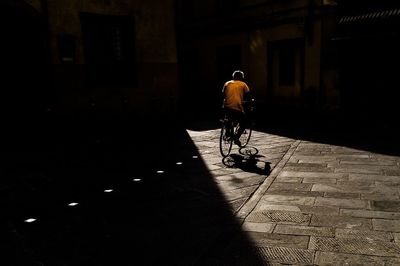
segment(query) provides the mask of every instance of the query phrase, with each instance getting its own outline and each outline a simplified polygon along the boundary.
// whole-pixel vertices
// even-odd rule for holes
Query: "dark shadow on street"
[[[226,157],[224,157],[222,161],[225,166],[231,168],[238,168],[246,172],[254,173],[260,175],[269,175],[271,171],[270,163],[265,161],[261,160],[264,156],[258,154],[258,150],[253,147],[246,147],[239,150],[241,154],[232,154]]]
[[[376,153],[396,156],[400,156],[400,139],[398,138],[400,131],[393,118],[370,114],[366,112],[364,114],[354,113],[343,113],[329,114],[309,111],[297,112],[293,110],[284,112],[275,111],[280,116],[271,117],[268,119],[263,119],[263,113],[271,113],[271,110],[264,110],[258,114],[256,130],[279,135],[296,139],[347,147]]]
[[[132,117],[127,120],[95,121],[69,121],[49,117],[41,122],[35,121],[36,132],[19,131],[2,142],[1,162],[2,176],[0,187],[2,216],[0,225],[1,247],[5,255],[2,260],[11,262],[7,265],[156,265],[240,265],[248,262],[254,265],[262,265],[260,257],[234,216],[232,209],[218,188],[185,129],[172,121],[160,121],[150,118],[142,121]],[[231,256],[231,244],[243,246],[243,252],[237,253],[235,257]],[[241,243],[232,243],[239,235]],[[132,121],[139,123],[140,127],[132,126]]]
[[[363,112],[351,112],[339,111],[331,113],[315,110],[297,108],[267,107],[257,106],[255,114],[255,123],[254,130],[296,139],[336,145],[388,155],[400,156],[400,129],[397,124],[396,120],[397,114],[393,113],[388,114],[376,113],[371,110]],[[218,129],[219,125],[217,124],[218,118],[215,112],[207,114],[197,114],[201,123],[194,125],[196,121],[190,121],[190,112],[186,112],[187,120],[187,127],[191,129],[200,131],[205,130]]]

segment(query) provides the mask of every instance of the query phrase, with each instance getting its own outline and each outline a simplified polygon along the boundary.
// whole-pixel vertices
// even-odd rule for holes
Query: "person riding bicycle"
[[[244,72],[240,70],[237,70],[232,73],[233,80],[228,81],[224,84],[222,92],[223,96],[223,109],[225,114],[225,118],[229,121],[234,121],[239,123],[239,129],[235,136],[233,132],[233,128],[230,128],[228,132],[229,137],[233,138],[234,143],[240,146],[241,144],[239,139],[242,134],[248,125],[248,116],[250,111],[253,107],[252,104],[254,100],[251,95],[250,90],[248,86],[244,81]]]

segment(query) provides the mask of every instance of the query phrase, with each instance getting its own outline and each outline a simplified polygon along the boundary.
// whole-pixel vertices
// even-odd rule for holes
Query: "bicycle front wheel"
[[[252,129],[251,128],[247,128],[247,130],[246,128],[242,134],[239,139],[241,144],[240,147],[241,148],[245,147],[249,142],[252,132]]]
[[[232,138],[228,138],[227,133],[227,129],[225,125],[223,125],[221,129],[220,136],[219,146],[220,148],[220,152],[223,157],[227,157],[230,153],[232,146]]]

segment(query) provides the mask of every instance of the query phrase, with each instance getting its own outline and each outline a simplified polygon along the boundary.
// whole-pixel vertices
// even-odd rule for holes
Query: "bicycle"
[[[220,134],[219,146],[221,155],[225,157],[229,156],[230,153],[232,148],[233,142],[233,136],[236,135],[240,126],[239,122],[235,121],[232,121],[225,117],[225,118],[221,120],[222,124]],[[240,143],[239,147],[244,148],[249,142],[252,132],[252,130],[251,123],[247,123],[249,124],[246,128],[242,134],[239,139]]]

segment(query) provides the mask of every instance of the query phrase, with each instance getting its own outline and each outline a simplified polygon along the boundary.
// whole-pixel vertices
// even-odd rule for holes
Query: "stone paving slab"
[[[301,183],[303,179],[304,178],[292,177],[277,177],[276,180],[277,182],[294,183]]]
[[[242,226],[242,230],[247,231],[255,232],[272,233],[276,225],[275,223],[264,223],[248,222],[244,222]]]
[[[333,252],[323,252],[317,251],[315,258],[315,265],[325,266],[340,265],[364,266],[395,266],[400,265],[400,259],[396,258],[374,256],[358,255]]]
[[[349,180],[352,181],[361,181],[361,182],[370,180],[374,182],[376,181],[385,182],[400,182],[400,176],[388,176],[383,174],[379,175],[374,175],[356,174],[349,174]]]
[[[270,186],[269,191],[284,191],[288,190],[301,191],[311,191],[312,186],[311,184],[297,183],[281,183],[276,181]]]
[[[347,239],[331,238],[317,237],[311,236],[310,240],[310,244],[309,248],[314,250],[330,252],[334,252],[355,254],[368,255],[379,256],[396,257],[400,257],[400,248],[397,244],[389,242],[381,241],[370,240],[354,239]]]
[[[339,183],[341,184],[314,184],[312,188],[312,191],[330,192],[355,193],[380,193],[384,194],[389,193],[394,194],[392,193],[397,193],[397,188],[393,187],[386,187],[367,184],[354,185],[343,185],[343,183]]]
[[[325,167],[326,168],[306,167],[288,166],[286,166],[285,169],[287,171],[291,171],[308,172],[326,172],[330,173],[334,172],[333,168],[329,168]]]
[[[248,232],[247,236],[254,245],[259,247],[268,246],[284,247],[289,248],[303,249],[307,249],[309,241],[309,236],[302,235],[302,236],[298,235],[274,234],[269,233],[253,232]]]
[[[298,212],[289,211],[269,210],[268,211],[256,212],[252,212],[246,219],[247,222],[258,222],[262,223],[269,222],[279,223],[294,224],[309,224],[311,217],[311,215]]]
[[[334,173],[314,172],[303,172],[291,171],[287,171],[283,170],[279,175],[281,177],[293,177],[310,178],[328,178],[339,179],[343,177],[344,175],[345,174],[338,173]]]
[[[309,197],[313,197],[313,198],[317,197],[321,197],[325,194],[323,192],[307,191],[288,190],[272,190],[267,193],[270,195],[290,196]]]
[[[340,151],[338,150],[339,151],[334,151],[327,153],[320,153],[323,155],[331,156],[335,156],[336,159],[341,160],[347,160],[356,158],[365,159],[370,158],[370,155],[365,153],[364,151],[344,150]]]
[[[383,170],[377,169],[373,170],[362,168],[343,168],[335,167],[334,173],[345,173],[362,174],[379,174],[383,173]]]
[[[262,150],[268,150],[268,152],[274,154],[278,153],[281,154],[286,152],[290,147],[290,145],[281,146],[270,148],[261,145],[257,147],[257,149]]]
[[[385,169],[384,172],[386,175],[395,176],[400,176],[400,169]]]
[[[361,193],[361,199],[364,199],[372,201],[392,201],[397,202],[395,201],[400,201],[399,193],[380,193],[374,192],[372,193]]]
[[[322,163],[337,162],[337,161],[336,157],[330,156],[332,157],[322,156],[310,156],[306,157],[303,154],[301,158],[300,156],[302,155],[298,155],[299,156],[293,157],[293,160],[295,160],[299,163]]]
[[[353,193],[345,192],[347,193],[339,192],[325,192],[324,195],[324,197],[329,198],[334,198],[351,199],[360,199],[361,195],[358,193]]]
[[[340,163],[342,165],[361,165],[378,166],[398,166],[397,162],[395,161],[380,161],[375,159],[367,158],[369,159],[353,160],[341,160]]]
[[[323,171],[330,171],[334,170],[329,168],[327,163],[323,162],[300,162],[293,156],[289,162],[287,163],[285,167],[287,168],[291,168],[300,169],[298,170],[304,169],[304,171],[316,171],[314,172]]]
[[[280,247],[276,247],[270,246],[272,247],[262,247],[258,248],[260,254],[265,261],[274,261],[291,265],[312,265],[314,257],[314,251],[306,249],[299,249]]]
[[[342,163],[345,162],[350,162],[348,161],[339,161],[341,162],[336,164],[330,163],[328,163],[328,167],[346,169],[362,169],[374,171],[382,171],[383,174],[383,170],[399,170],[399,168],[396,164],[395,166],[391,165],[383,165],[382,166],[383,162],[380,162],[380,164],[369,164],[363,163],[365,164],[357,163],[358,164]]]
[[[286,225],[282,224],[278,224],[273,231],[274,233],[281,234],[298,235],[315,236],[330,237],[334,237],[335,235],[335,231],[333,228],[329,227],[320,227],[306,226]]]
[[[371,180],[367,181],[366,180],[354,181],[349,181],[349,177],[347,176],[346,176],[341,179],[338,179],[337,184],[337,185],[342,186],[346,186],[363,187],[369,187],[369,186],[373,187],[375,184],[375,182]],[[368,191],[368,193],[374,192],[372,191]]]
[[[254,208],[253,212],[260,212],[272,210],[288,211],[299,212],[306,214],[332,215],[339,215],[339,208],[337,207],[319,207],[315,206],[297,205],[288,205],[276,203],[272,203],[274,204],[259,204]]]
[[[373,240],[392,242],[393,238],[392,234],[391,234],[387,232],[374,231],[370,230],[363,230],[343,229],[337,228],[335,231],[335,237],[338,238],[354,239]]]
[[[371,201],[371,209],[373,210],[380,211],[399,212],[400,212],[400,201]]]
[[[322,184],[335,184],[337,183],[337,179],[335,178],[324,178],[322,179],[318,177],[307,177],[302,179],[302,183],[306,183],[317,184],[315,183]]]
[[[390,219],[400,219],[400,212],[395,212],[375,211],[366,210],[346,209],[341,209],[340,211],[340,215],[343,216],[359,217],[364,218],[371,218]]]
[[[240,266],[245,265],[265,265],[263,266],[288,265],[299,266],[312,265],[314,257],[315,251],[306,249],[291,248],[276,246],[255,246],[250,248],[241,246],[239,241],[233,241],[224,254],[222,254],[222,258],[211,260],[208,258],[207,262],[200,265],[216,265],[220,266],[224,265],[231,266],[236,265]]]
[[[288,211],[297,212],[301,212],[300,208],[298,206],[288,205],[284,205],[276,204],[270,203],[272,204],[258,204],[253,210],[253,212],[273,211]]]
[[[372,219],[372,222],[374,230],[382,231],[395,232],[400,232],[400,220],[394,220],[376,219]]]
[[[393,188],[394,187],[398,189],[400,189],[400,180],[397,182],[384,182],[376,181],[375,184],[376,186],[391,187]]]
[[[261,137],[257,140],[252,140],[252,144],[257,145],[258,148],[271,149],[284,146],[289,146],[292,144],[293,140],[285,140],[281,142],[267,142]],[[261,145],[258,145],[259,144]]]
[[[313,214],[313,216],[317,215],[330,216],[334,216],[339,215],[339,209],[338,207],[330,206],[313,206],[297,205],[301,212],[306,213]]]
[[[372,223],[371,219],[360,218],[346,217],[336,216],[332,216],[314,215],[311,220],[311,221],[310,225],[315,226],[329,226],[335,228],[359,229],[369,230],[372,229]]]
[[[369,206],[369,202],[365,200],[355,199],[349,199],[331,198],[317,197],[315,201],[315,206],[334,206],[351,208],[364,209],[368,208]]]
[[[286,153],[271,153],[269,152],[268,154],[264,155],[263,160],[271,162],[271,163],[274,162],[278,163],[282,158],[285,154]]]
[[[264,195],[261,199],[261,203],[265,202],[266,203],[287,203],[299,205],[310,205],[310,206],[314,205],[315,199],[315,197],[300,196],[282,195],[271,195],[267,194],[269,195]]]

